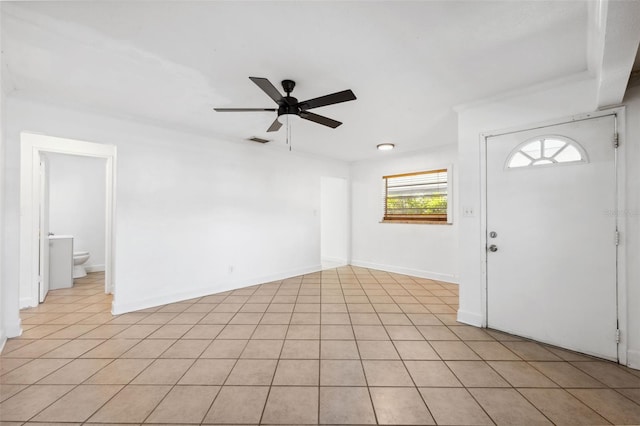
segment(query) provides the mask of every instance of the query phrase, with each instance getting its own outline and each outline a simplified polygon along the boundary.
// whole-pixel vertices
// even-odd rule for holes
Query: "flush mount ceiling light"
[[[391,143],[383,143],[377,145],[377,149],[382,151],[386,151],[391,150],[395,148],[395,144]]]

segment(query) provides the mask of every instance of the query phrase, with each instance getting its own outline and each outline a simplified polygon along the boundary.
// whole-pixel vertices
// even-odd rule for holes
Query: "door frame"
[[[106,159],[106,166],[105,243],[105,293],[111,293],[115,292],[114,271],[114,253],[116,164],[116,146],[50,136],[21,131],[20,189],[20,309],[27,307],[36,307],[39,302],[38,276],[40,239],[39,232],[40,223],[39,218],[40,189],[39,166],[41,155],[45,153],[56,153],[101,158]]]
[[[50,286],[50,281],[49,272],[44,266],[48,267],[50,261],[49,244],[48,238],[44,237],[49,235],[49,174],[48,158],[44,155],[40,155],[39,168],[39,235],[40,239],[39,250],[39,280],[38,297],[39,303],[44,302]]]
[[[619,144],[615,161],[616,171],[616,192],[617,204],[615,213],[617,226],[620,234],[620,243],[617,247],[616,264],[617,286],[617,306],[618,328],[620,332],[620,340],[618,344],[618,363],[627,365],[627,337],[628,325],[627,306],[628,294],[626,278],[626,218],[624,214],[626,206],[626,179],[625,160],[626,138],[625,107],[621,106],[594,112],[575,115],[541,122],[480,133],[479,137],[480,159],[480,206],[481,244],[479,248],[481,259],[481,268],[483,287],[481,292],[482,326],[487,328],[488,320],[488,281],[487,266],[488,262],[487,249],[488,245],[487,230],[487,144],[489,138],[528,130],[541,129],[548,127],[607,116],[615,116],[615,130],[618,134]]]

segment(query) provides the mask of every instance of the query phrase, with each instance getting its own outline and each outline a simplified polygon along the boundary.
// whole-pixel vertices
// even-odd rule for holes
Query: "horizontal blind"
[[[431,171],[384,176],[384,220],[430,220],[447,221],[447,207],[448,185],[447,178],[448,174],[446,169]]]

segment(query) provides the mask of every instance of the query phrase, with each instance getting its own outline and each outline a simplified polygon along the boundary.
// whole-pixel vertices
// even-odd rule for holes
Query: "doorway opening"
[[[41,176],[44,181],[40,208],[41,233],[49,235],[48,247],[42,247],[40,251],[40,274],[43,278],[40,283],[40,303],[45,298],[46,290],[63,289],[87,280],[87,274],[91,274],[93,284],[101,284],[104,289],[105,253],[105,221],[106,177],[105,168],[106,162],[104,158],[54,153],[49,152],[41,154],[45,169]]]
[[[103,264],[94,265],[93,271],[104,273],[104,293],[115,293],[115,284],[113,280],[114,262],[114,237],[116,158],[116,146],[101,144],[23,132],[21,136],[21,209],[20,232],[20,308],[35,307],[43,300],[48,289],[49,279],[49,223],[48,204],[49,176],[47,156],[65,155],[87,157],[98,159],[104,169],[101,191],[104,195],[103,213],[104,227],[102,246],[96,250],[96,254],[103,250]]]
[[[321,233],[321,261],[322,269],[329,269],[347,265],[349,255],[348,251],[349,243],[349,215],[348,192],[347,180],[343,178],[331,177],[321,177],[321,206],[320,213],[321,219],[320,223]]]

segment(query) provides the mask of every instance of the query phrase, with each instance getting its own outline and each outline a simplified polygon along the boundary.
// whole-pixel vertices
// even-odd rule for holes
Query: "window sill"
[[[382,220],[378,223],[384,223],[407,224],[420,224],[443,225],[453,225],[453,223],[448,222],[444,221],[440,221],[418,220]]]

